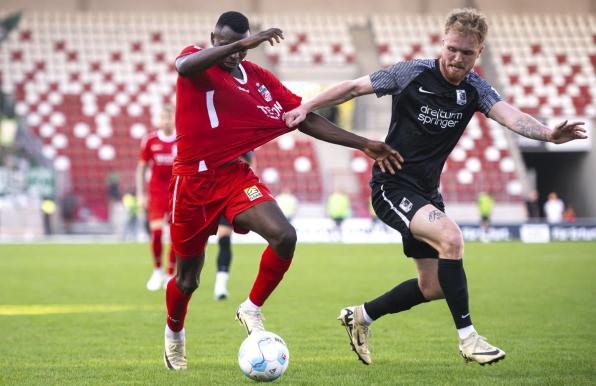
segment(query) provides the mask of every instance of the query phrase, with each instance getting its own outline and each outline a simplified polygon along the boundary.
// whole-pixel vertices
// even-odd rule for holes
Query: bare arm
[[[317,109],[340,104],[361,95],[370,94],[374,92],[369,75],[352,80],[344,81],[326,90],[307,102],[285,114],[284,119],[287,126],[291,128],[295,127],[306,118],[307,114]]]
[[[309,113],[306,118],[299,127],[300,131],[315,138],[331,143],[360,150],[376,161],[383,172],[387,169],[391,174],[395,174],[395,168],[400,169],[404,158],[395,150],[383,142],[377,141],[373,141],[342,129],[315,113]]]
[[[146,207],[146,195],[145,191],[146,183],[145,179],[146,173],[148,166],[147,162],[143,161],[139,161],[137,165],[135,178],[136,184],[136,192],[137,200],[140,206],[144,208]]]
[[[522,112],[504,101],[500,101],[495,104],[489,112],[488,116],[513,131],[525,137],[532,139],[559,144],[578,139],[583,139],[587,138],[585,128],[582,128],[583,122],[573,122],[563,121],[552,129],[544,125],[528,114]]]
[[[176,60],[176,69],[179,74],[184,77],[190,76],[201,72],[221,62],[227,57],[238,52],[254,48],[266,41],[273,45],[274,41],[278,43],[283,38],[283,34],[281,30],[277,28],[271,28],[267,30],[229,44],[204,49],[198,52],[181,57]]]

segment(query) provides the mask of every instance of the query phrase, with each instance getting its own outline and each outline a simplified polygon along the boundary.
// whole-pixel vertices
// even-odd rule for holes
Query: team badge
[[[250,201],[253,201],[263,196],[263,195],[260,191],[256,185],[254,185],[250,187],[244,189],[245,194],[246,194]]]
[[[272,97],[271,94],[265,85],[257,83],[256,85],[258,91],[265,100],[265,101],[270,102],[272,101]]]
[[[406,213],[407,213],[412,209],[413,205],[405,196],[401,201],[399,205],[400,208]]]
[[[458,89],[457,91],[456,89],[456,101],[458,105],[465,105],[467,102],[466,94],[465,90]]]

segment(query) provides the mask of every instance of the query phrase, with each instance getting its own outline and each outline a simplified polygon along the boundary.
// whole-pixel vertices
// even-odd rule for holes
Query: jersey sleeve
[[[434,60],[412,60],[399,62],[393,65],[370,74],[370,77],[374,92],[379,97],[387,95],[396,95],[402,92],[407,87],[410,82],[426,69],[434,66]]]
[[[271,93],[275,96],[275,98],[282,106],[285,111],[289,111],[297,107],[301,104],[302,98],[292,92],[286,87],[281,82],[278,78],[269,71],[261,67],[255,65]]]
[[[149,143],[148,137],[146,137],[142,140],[140,150],[140,160],[148,163],[150,160],[152,156]]]
[[[202,48],[198,46],[187,46],[180,52],[176,58],[176,61],[181,58],[190,54],[198,52],[202,50]]]
[[[487,81],[482,78],[475,72],[471,72],[469,76],[469,81],[471,85],[475,88],[478,93],[479,97],[478,101],[477,110],[481,112],[487,116],[489,112],[496,103],[503,100],[503,99],[499,94]]]

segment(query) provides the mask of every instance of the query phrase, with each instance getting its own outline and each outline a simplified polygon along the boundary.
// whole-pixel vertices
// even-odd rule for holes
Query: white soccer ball
[[[276,380],[284,373],[288,366],[289,362],[289,351],[286,344],[282,338],[272,332],[265,331],[261,332],[254,332],[244,340],[239,349],[238,358],[239,365],[243,373],[248,377],[256,381],[270,382]]]

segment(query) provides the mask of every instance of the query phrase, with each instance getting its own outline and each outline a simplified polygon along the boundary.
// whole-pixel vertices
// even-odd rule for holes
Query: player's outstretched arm
[[[587,138],[584,122],[572,122],[564,121],[557,125],[552,129],[544,125],[528,114],[522,112],[504,101],[500,101],[495,104],[489,112],[488,116],[513,131],[528,138],[559,144],[571,141],[577,139],[583,139]]]
[[[145,208],[147,203],[145,191],[145,178],[148,165],[146,161],[139,161],[137,165],[135,178],[136,186],[136,195],[138,204],[143,208]]]
[[[317,109],[334,105],[337,105],[361,95],[370,94],[374,92],[369,75],[357,79],[342,82],[326,90],[307,102],[285,114],[284,119],[287,126],[293,128],[300,124],[306,118],[307,114]]]
[[[363,151],[366,155],[375,160],[383,172],[389,171],[391,174],[395,174],[395,170],[402,169],[401,165],[404,161],[399,152],[383,142],[370,140],[366,138],[344,130],[317,114],[313,113],[309,113],[301,124],[299,130],[308,135],[323,141],[356,149]]]
[[[282,30],[278,28],[272,28],[260,32],[229,44],[207,48],[197,52],[181,57],[176,60],[176,69],[179,74],[184,77],[190,76],[201,72],[221,62],[227,57],[238,52],[254,48],[267,41],[272,45],[280,42],[280,39],[284,39]]]

